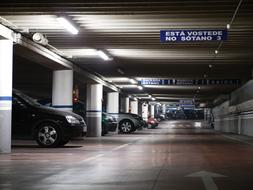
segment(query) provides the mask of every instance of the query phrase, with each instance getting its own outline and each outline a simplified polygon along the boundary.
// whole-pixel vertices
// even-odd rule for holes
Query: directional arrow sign
[[[218,190],[218,188],[216,184],[214,182],[213,178],[223,177],[227,177],[226,176],[210,172],[205,171],[201,171],[199,172],[193,173],[189,175],[185,176],[186,177],[197,177],[201,178],[205,186],[206,190]]]

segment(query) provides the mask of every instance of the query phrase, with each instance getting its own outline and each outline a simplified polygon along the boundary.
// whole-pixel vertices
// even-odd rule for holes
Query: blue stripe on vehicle
[[[51,107],[56,108],[73,108],[73,106],[71,105],[54,105]]]
[[[0,96],[0,101],[12,101],[12,96]]]

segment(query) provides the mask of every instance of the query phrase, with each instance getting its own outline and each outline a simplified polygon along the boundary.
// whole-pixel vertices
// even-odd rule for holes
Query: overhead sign
[[[180,107],[184,108],[193,109],[195,108],[195,103],[193,99],[185,99],[183,100],[179,100],[179,103]]]
[[[241,80],[239,79],[190,79],[192,80],[186,79],[154,79],[150,78],[150,79],[145,78],[147,79],[141,79],[140,83],[143,85],[173,85],[184,86],[203,85],[239,85],[241,84]]]
[[[194,105],[194,101],[191,99],[182,99],[184,100],[179,100],[179,104],[182,105]]]
[[[227,30],[217,30],[219,29],[213,30],[200,30],[196,29],[196,30],[183,29],[181,30],[160,30],[160,41],[163,42],[191,42],[210,41],[223,41],[227,40],[228,33]]]

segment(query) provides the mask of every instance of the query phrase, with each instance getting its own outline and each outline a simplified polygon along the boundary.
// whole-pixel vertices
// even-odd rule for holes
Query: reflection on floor
[[[167,121],[160,123],[159,127],[155,129],[145,129],[129,135],[116,134],[98,138],[86,138],[83,140],[73,141],[64,148],[55,148],[51,149],[39,148],[32,141],[15,141],[13,147],[12,154],[4,154],[0,155],[0,189],[9,190],[13,189],[60,190],[87,190],[115,190],[171,190],[194,190],[213,189],[232,190],[236,189],[241,190],[246,190],[253,189],[253,182],[252,178],[253,168],[253,146],[242,142],[227,138],[222,134],[216,132],[209,128],[206,123],[198,121]]]

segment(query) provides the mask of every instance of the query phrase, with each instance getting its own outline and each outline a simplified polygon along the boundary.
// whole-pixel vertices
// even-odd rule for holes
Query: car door
[[[31,136],[31,132],[30,115],[29,107],[28,107],[27,103],[20,98],[16,96],[13,96],[12,111],[12,134],[14,138],[18,137],[19,138],[26,138],[30,136]]]

